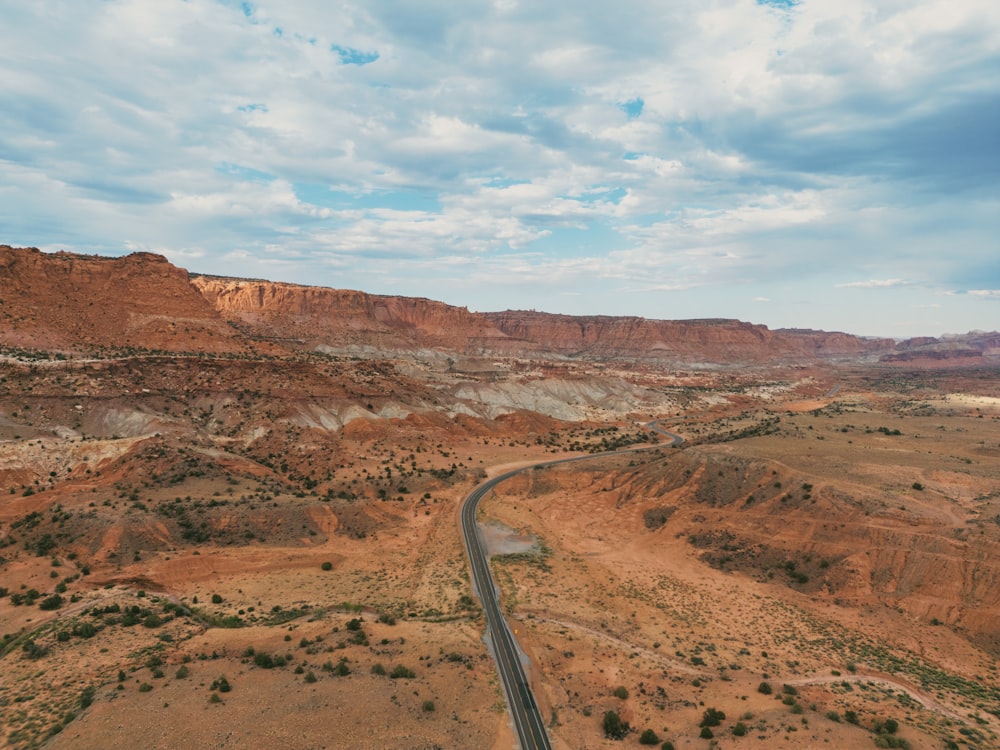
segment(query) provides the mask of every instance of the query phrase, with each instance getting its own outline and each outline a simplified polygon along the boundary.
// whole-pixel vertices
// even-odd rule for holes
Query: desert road
[[[482,603],[498,669],[505,692],[521,750],[547,749],[551,747],[542,718],[520,659],[520,650],[501,611],[498,591],[490,571],[488,557],[483,540],[477,529],[476,513],[479,502],[500,483],[520,473],[559,464],[586,460],[631,452],[638,449],[629,449],[548,461],[506,472],[479,485],[466,497],[461,512],[461,527],[470,563],[472,588]],[[680,436],[662,429],[655,420],[645,427],[672,439],[670,443],[642,447],[638,450],[677,445],[684,441]]]

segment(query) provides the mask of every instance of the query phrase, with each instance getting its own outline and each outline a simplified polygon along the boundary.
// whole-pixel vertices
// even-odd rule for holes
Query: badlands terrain
[[[152,254],[107,258],[0,247],[0,746],[16,748],[510,748],[515,741],[469,576],[457,513],[465,495],[486,478],[518,466],[583,454],[593,459],[525,472],[500,485],[479,511],[505,608],[521,644],[553,747],[796,748],[997,748],[1000,738],[1000,333],[898,342],[721,320],[676,321],[548,315],[536,312],[475,313],[438,302],[189,273]],[[647,426],[654,419],[686,440],[674,448]]]

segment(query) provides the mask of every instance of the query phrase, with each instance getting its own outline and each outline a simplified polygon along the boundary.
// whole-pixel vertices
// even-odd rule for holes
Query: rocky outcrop
[[[466,355],[557,357],[596,360],[619,359],[701,363],[771,363],[780,361],[859,357],[892,349],[889,340],[868,340],[846,334],[817,331],[771,331],[765,326],[724,319],[673,321],[651,320],[639,317],[573,316],[524,311],[478,313],[426,299],[371,295],[359,291],[337,290],[263,281],[197,276],[191,281],[224,318],[257,336],[330,351],[410,351],[428,348]]]
[[[35,248],[0,247],[0,344],[49,350],[84,351],[102,347],[138,347],[176,351],[236,352],[245,348],[217,312],[189,282],[187,272],[158,255],[143,252],[115,258],[59,253],[44,253]]]
[[[978,360],[984,357],[993,357],[1000,356],[1000,333],[995,332],[971,332],[967,334],[947,336],[940,339],[929,337],[922,337],[905,340],[898,345],[894,351],[884,355],[881,359],[886,362],[918,362],[922,360],[959,363]]]
[[[525,348],[552,351],[568,356],[591,358],[628,358],[716,363],[762,363],[793,359],[854,358],[888,350],[892,345],[892,341],[863,339],[849,334],[798,330],[770,330],[766,326],[726,319],[702,319],[671,321],[651,320],[639,317],[572,316],[520,311],[483,314],[508,336],[520,341]]]
[[[505,339],[504,335],[483,318],[462,308],[426,299],[371,295],[363,292],[304,286],[282,283],[197,276],[191,282],[225,319],[242,325],[258,335],[296,341],[304,344],[334,348],[354,346],[399,349],[439,347],[467,354],[490,349],[488,342]]]
[[[771,330],[765,326],[728,319],[654,320],[632,316],[575,316],[526,311],[480,313],[430,300],[255,280],[190,275],[160,256],[142,252],[114,259],[0,246],[0,345],[86,352],[101,347],[134,347],[170,351],[280,353],[300,349],[376,357],[420,354],[444,361],[454,357],[514,357],[707,365],[781,364],[881,358],[885,361],[966,360],[1000,355],[1000,333],[979,333],[945,339],[914,339],[896,346],[891,340],[863,338],[844,333],[794,329]]]

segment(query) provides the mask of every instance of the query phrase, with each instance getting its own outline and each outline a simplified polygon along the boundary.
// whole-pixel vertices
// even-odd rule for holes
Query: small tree
[[[605,713],[603,720],[603,730],[606,737],[616,740],[620,740],[624,738],[630,730],[628,723],[623,721],[615,711],[610,710]]]
[[[702,721],[700,724],[701,727],[709,727],[718,726],[727,717],[723,711],[713,708],[709,708],[704,711]]]
[[[758,692],[764,695],[771,695],[773,691],[772,687],[769,682],[763,680],[758,687]]]
[[[644,730],[639,739],[639,743],[643,745],[655,745],[659,743],[660,739],[654,730],[650,728]]]

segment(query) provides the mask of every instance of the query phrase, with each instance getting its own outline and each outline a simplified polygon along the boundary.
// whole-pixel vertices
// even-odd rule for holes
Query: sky
[[[636,315],[657,319],[736,318],[775,327],[813,328],[898,338],[1000,328],[1000,4],[993,0],[546,0],[375,0],[240,2],[217,0],[0,0],[0,243],[105,255],[152,251],[191,271],[430,298],[480,311],[527,309],[578,315]]]

